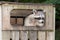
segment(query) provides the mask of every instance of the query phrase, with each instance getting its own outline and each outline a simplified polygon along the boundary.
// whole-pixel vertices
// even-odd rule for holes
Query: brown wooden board
[[[10,18],[10,24],[14,25],[16,22],[16,18]]]
[[[17,24],[21,26],[21,25],[25,24],[23,22],[23,18],[17,18]]]

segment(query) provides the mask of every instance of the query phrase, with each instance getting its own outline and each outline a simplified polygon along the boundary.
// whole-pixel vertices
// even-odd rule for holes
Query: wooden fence
[[[54,40],[54,32],[52,31],[35,31],[37,30],[33,31],[35,30],[27,31],[15,31],[17,30],[11,31],[13,30],[9,31],[10,30],[6,31],[2,31],[2,35],[3,33],[2,38],[4,40]]]
[[[7,3],[0,5],[1,10],[0,8],[0,10],[3,12],[1,12],[3,16],[2,15],[3,20],[2,18],[3,22],[2,33],[2,40],[54,40],[55,30],[54,32],[55,28],[55,7],[52,6],[54,5],[47,5],[33,4],[28,4],[30,3],[26,4],[22,3],[21,4],[11,3]],[[45,22],[46,26],[42,28],[38,28],[38,26],[36,30],[36,27],[30,27],[32,28],[28,27],[30,28],[26,27],[19,27],[21,26],[17,27],[13,27],[10,23],[10,14],[13,9],[41,9],[45,10],[46,14],[46,24]]]

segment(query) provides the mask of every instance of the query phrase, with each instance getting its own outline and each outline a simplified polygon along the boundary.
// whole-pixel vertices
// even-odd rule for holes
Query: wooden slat
[[[55,35],[54,32],[47,32],[47,40],[56,40],[54,39]]]
[[[29,39],[32,40],[37,40],[37,31],[29,31]]]
[[[12,31],[12,40],[19,40],[19,31]]]
[[[21,40],[28,40],[28,31],[21,31]]]
[[[17,18],[17,24],[22,25],[23,25],[23,18]]]
[[[15,9],[11,11],[11,15],[14,16],[23,16],[24,17],[30,14],[31,14],[32,10],[30,9]]]
[[[10,24],[16,24],[16,18],[10,18]]]
[[[19,40],[21,40],[21,31],[19,31]]]
[[[12,31],[10,31],[10,39],[12,39]]]
[[[1,9],[2,9],[0,5],[0,39],[1,40],[2,40],[2,10]]]
[[[43,31],[38,31],[38,40],[45,40],[45,32]]]
[[[52,24],[54,21],[52,21],[54,18],[53,18],[53,15],[54,15],[54,10],[52,6],[49,6],[48,9],[47,9],[49,13],[48,13],[48,20],[50,20],[50,21],[48,21],[48,24],[49,26],[48,27],[49,29],[53,29],[53,26],[52,25],[54,25]],[[52,14],[53,13],[53,15]],[[49,9],[49,10],[48,9]]]
[[[10,40],[10,31],[2,31],[2,40]]]

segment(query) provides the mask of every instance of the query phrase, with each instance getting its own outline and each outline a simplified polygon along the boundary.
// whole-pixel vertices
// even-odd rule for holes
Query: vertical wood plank
[[[28,40],[28,31],[21,31],[21,40]]]
[[[38,40],[45,40],[45,32],[43,31],[38,31]]]
[[[21,40],[21,31],[19,31],[19,40]]]
[[[0,6],[0,40],[2,40],[2,6]]]
[[[12,31],[12,40],[19,40],[19,31]]]
[[[52,23],[54,22],[52,21],[53,17],[52,12],[54,15],[54,11],[52,6],[50,6],[49,5],[48,10],[49,8],[48,13],[49,11],[48,16],[48,20],[51,20],[49,21],[48,22],[49,27],[48,25],[49,30],[50,29],[53,29]]]
[[[15,23],[16,25],[16,19],[14,18],[10,18],[10,24],[14,25]]]
[[[52,12],[53,12],[52,17],[53,15],[52,20],[52,26],[55,33],[55,9],[57,8],[53,7]]]
[[[12,39],[12,31],[10,31],[10,40]]]
[[[47,40],[56,40],[54,39],[55,35],[54,32],[47,32]]]
[[[37,31],[29,31],[29,39],[32,40],[37,40]]]
[[[23,25],[23,18],[17,18],[17,24],[22,25]]]
[[[2,31],[2,40],[10,40],[10,31]]]

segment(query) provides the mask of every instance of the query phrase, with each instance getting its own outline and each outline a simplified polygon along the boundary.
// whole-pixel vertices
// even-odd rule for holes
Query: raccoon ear
[[[37,12],[34,8],[33,10],[33,14],[35,14]]]
[[[42,12],[47,12],[45,10]]]
[[[33,13],[34,12],[37,10],[33,9]]]

